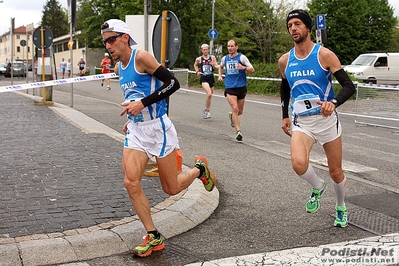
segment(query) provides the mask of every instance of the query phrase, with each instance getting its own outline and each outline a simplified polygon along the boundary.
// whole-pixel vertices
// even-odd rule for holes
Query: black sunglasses
[[[110,43],[108,44],[113,45],[116,41],[117,38],[124,34],[125,33],[117,33],[119,34],[106,38],[108,39],[102,40],[102,42],[105,47],[107,43]]]

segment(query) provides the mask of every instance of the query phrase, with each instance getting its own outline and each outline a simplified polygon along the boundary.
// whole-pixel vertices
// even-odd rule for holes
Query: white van
[[[354,75],[354,77],[365,83],[399,85],[399,53],[369,53],[359,55],[351,64],[344,67],[344,70]]]

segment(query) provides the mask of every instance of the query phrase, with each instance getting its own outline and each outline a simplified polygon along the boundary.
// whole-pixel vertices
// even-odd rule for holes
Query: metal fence
[[[385,86],[373,84],[358,84],[357,87],[355,107],[355,123],[373,126],[377,126],[395,129],[399,129],[399,87],[393,86]]]
[[[181,69],[177,68],[169,70],[174,74],[175,78],[176,77],[180,84],[180,87],[184,88],[188,88],[188,81],[189,69],[185,69],[183,68]]]

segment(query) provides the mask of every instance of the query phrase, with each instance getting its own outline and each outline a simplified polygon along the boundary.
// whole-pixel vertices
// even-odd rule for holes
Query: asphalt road
[[[177,129],[185,165],[191,166],[195,155],[204,154],[218,179],[218,187],[220,194],[220,203],[218,208],[208,220],[190,231],[167,240],[172,252],[159,255],[164,257],[166,261],[172,261],[170,265],[182,265],[192,262],[206,261],[220,258],[306,246],[314,246],[363,238],[399,229],[399,186],[397,162],[399,158],[399,130],[358,125],[354,122],[353,111],[353,103],[349,103],[339,108],[343,127],[344,168],[349,179],[349,183],[346,202],[349,210],[349,219],[357,222],[343,229],[332,227],[335,202],[334,190],[326,168],[322,148],[316,145],[310,156],[320,177],[327,181],[327,190],[321,202],[321,207],[316,214],[305,213],[305,204],[310,192],[309,186],[295,175],[291,167],[289,153],[289,137],[285,135],[281,129],[281,108],[277,98],[248,95],[244,112],[241,118],[241,125],[244,138],[242,143],[235,141],[235,133],[230,125],[228,117],[229,106],[221,91],[217,91],[212,101],[211,119],[203,120],[201,110],[205,102],[205,96],[202,91],[181,89],[170,98],[170,116]],[[126,118],[118,116],[122,108],[118,105],[123,101],[122,92],[118,88],[116,80],[111,83],[112,90],[108,91],[97,82],[90,82],[74,84],[73,93],[73,108],[78,110],[120,132]],[[121,255],[87,261],[91,265],[155,265],[151,259],[142,260],[132,259],[130,255]],[[54,87],[53,101],[71,106],[71,87],[67,85]],[[388,227],[384,224],[389,219],[395,226]]]

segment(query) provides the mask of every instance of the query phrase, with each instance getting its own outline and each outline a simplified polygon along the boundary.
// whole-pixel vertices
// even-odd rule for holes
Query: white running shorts
[[[149,158],[156,157],[161,158],[167,156],[176,149],[179,149],[179,143],[176,130],[170,118],[165,113],[162,117],[147,121],[136,123],[130,122],[127,127],[128,129],[125,136],[124,147],[145,152]]]
[[[293,116],[292,123],[292,131],[300,131],[309,136],[313,138],[315,142],[319,143],[321,145],[332,141],[341,136],[342,128],[338,116],[338,114],[335,110],[331,115],[327,117],[323,117],[322,115],[300,116]]]

